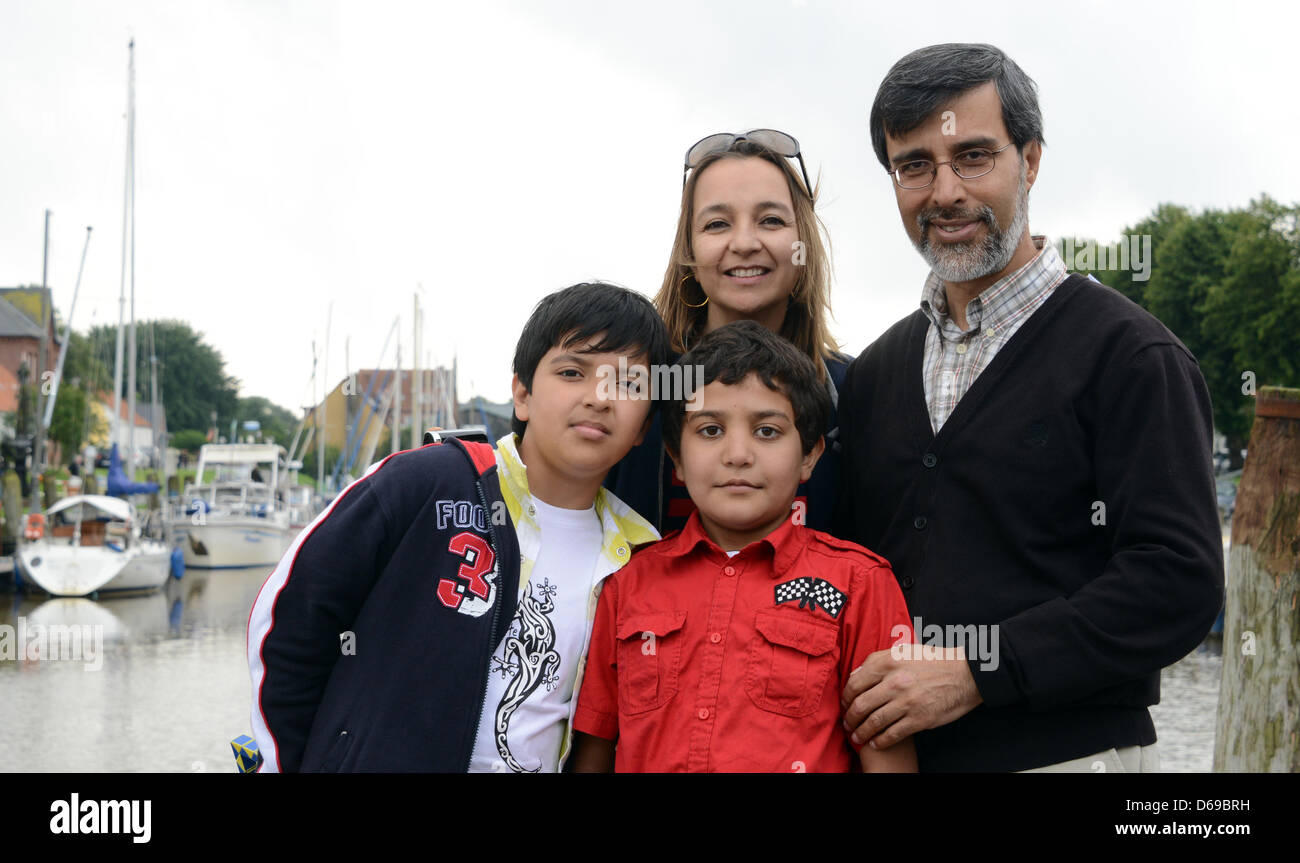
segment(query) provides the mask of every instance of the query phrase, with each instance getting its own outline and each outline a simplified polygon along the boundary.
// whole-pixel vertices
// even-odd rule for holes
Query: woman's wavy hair
[[[678,223],[669,264],[654,304],[667,326],[672,350],[681,354],[700,341],[707,315],[707,307],[690,308],[704,299],[703,291],[693,274],[694,255],[691,241],[695,190],[700,176],[714,163],[725,158],[761,158],[777,166],[786,178],[794,208],[796,229],[803,246],[804,264],[794,286],[780,334],[815,361],[819,377],[825,379],[823,360],[836,356],[839,347],[830,334],[828,320],[831,316],[829,298],[831,266],[824,226],[814,209],[819,186],[809,191],[787,159],[758,143],[739,139],[727,149],[708,154],[691,172],[683,189]]]

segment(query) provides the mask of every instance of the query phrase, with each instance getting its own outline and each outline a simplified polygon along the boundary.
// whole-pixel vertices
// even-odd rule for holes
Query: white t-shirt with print
[[[578,663],[584,646],[589,598],[600,558],[604,533],[594,507],[583,510],[560,509],[533,498],[542,543],[527,586],[520,590],[519,607],[505,637],[490,660],[487,692],[471,763],[470,772],[555,772],[570,710]]]

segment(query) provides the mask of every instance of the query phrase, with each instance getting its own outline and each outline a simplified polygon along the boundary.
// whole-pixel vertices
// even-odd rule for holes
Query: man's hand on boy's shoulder
[[[851,673],[841,699],[845,712],[844,722],[855,744],[870,743],[875,749],[885,749],[917,732],[953,722],[982,702],[963,648],[944,648],[939,656],[933,656],[934,649],[913,643],[904,643],[870,655],[862,665]]]

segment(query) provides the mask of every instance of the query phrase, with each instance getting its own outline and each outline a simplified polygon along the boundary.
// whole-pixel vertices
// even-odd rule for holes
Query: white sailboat
[[[16,552],[16,564],[23,578],[54,596],[75,597],[115,592],[155,590],[163,584],[169,573],[170,551],[165,544],[144,535],[132,505],[127,500],[101,495],[73,495],[53,504],[44,512],[24,516],[23,540]],[[120,305],[124,305],[127,277],[127,249],[131,249],[131,356],[125,361],[122,354],[123,322],[119,316],[115,372],[114,439],[121,419],[120,402],[122,367],[128,360],[130,365],[130,415],[134,417],[135,349],[134,326],[134,68],[132,40],[128,75],[127,158],[123,227],[122,290]],[[115,453],[109,479],[110,491],[119,468]],[[126,480],[124,493],[143,491]],[[128,465],[133,465],[133,452],[128,452]]]
[[[165,544],[143,536],[132,506],[122,499],[99,495],[75,495],[57,502],[42,515],[27,515],[24,524],[25,541],[20,544],[15,556],[23,578],[53,596],[76,597],[98,594],[156,590],[164,583],[169,573],[170,552]]]

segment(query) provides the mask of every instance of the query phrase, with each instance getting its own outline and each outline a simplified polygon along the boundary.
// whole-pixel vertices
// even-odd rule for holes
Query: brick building
[[[0,289],[0,412],[15,411],[18,405],[18,371],[25,361],[30,374],[29,383],[35,386],[40,384],[42,368],[38,370],[42,332],[40,322],[42,307],[42,289],[38,287]],[[44,292],[48,317],[46,369],[52,370],[56,368],[62,345],[57,333],[51,293],[47,288]]]

